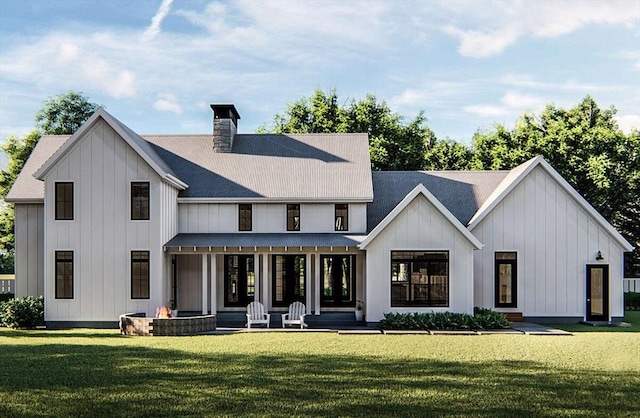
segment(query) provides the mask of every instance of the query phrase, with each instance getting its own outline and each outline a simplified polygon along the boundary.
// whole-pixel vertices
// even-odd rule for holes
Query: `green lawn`
[[[490,335],[474,336],[382,335],[339,335],[331,333],[249,333],[219,336],[175,337],[125,337],[108,330],[28,331],[0,330],[0,417],[58,416],[62,417],[201,416],[527,416],[640,416],[640,334],[636,323],[633,332],[593,332],[564,336]]]
[[[626,311],[625,313],[624,322],[625,322],[633,326],[629,327],[622,327],[618,326],[614,327],[595,327],[591,325],[579,324],[549,324],[551,326],[568,331],[573,333],[582,332],[640,332],[640,311]]]

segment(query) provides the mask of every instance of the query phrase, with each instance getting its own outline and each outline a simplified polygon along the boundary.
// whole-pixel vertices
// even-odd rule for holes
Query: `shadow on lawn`
[[[174,350],[119,346],[50,344],[46,345],[13,345],[4,350],[0,360],[0,391],[3,395],[0,416],[25,417],[32,415],[90,417],[255,415],[260,416],[484,416],[623,415],[635,416],[640,410],[637,388],[640,380],[634,373],[597,372],[589,370],[550,370],[537,363],[524,361],[475,363],[421,359],[395,359],[346,355],[223,355],[199,354]]]

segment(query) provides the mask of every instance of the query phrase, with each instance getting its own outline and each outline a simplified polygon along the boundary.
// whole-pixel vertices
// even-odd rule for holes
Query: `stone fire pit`
[[[207,315],[187,317],[167,318],[149,318],[137,313],[128,313],[119,316],[120,333],[126,335],[142,335],[165,336],[194,335],[216,330],[216,315]]]

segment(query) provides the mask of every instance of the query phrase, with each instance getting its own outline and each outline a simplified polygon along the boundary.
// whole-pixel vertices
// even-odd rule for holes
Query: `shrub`
[[[476,308],[474,316],[464,313],[441,312],[421,313],[385,313],[384,318],[379,325],[381,329],[390,330],[465,330],[496,329],[507,328],[511,326],[503,314],[487,309],[482,309]]]
[[[624,303],[625,309],[630,310],[640,310],[640,293],[636,292],[628,292],[624,293]]]
[[[37,298],[29,296],[24,298],[14,299],[0,303],[0,321],[5,327],[16,328],[31,329],[44,324],[44,299],[42,296]]]
[[[13,299],[15,295],[12,293],[3,293],[1,294],[0,295],[0,302],[4,302]]]

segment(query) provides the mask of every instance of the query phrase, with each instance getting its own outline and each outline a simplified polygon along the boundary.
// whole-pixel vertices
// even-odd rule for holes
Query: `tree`
[[[471,163],[473,155],[470,149],[463,144],[449,139],[444,140],[437,140],[433,146],[426,152],[425,157],[424,169],[429,170],[469,170],[471,167]]]
[[[414,170],[423,168],[425,151],[435,142],[435,135],[426,125],[426,119],[421,111],[408,125],[403,123],[404,118],[398,114],[391,111],[386,102],[377,100],[375,96],[370,94],[358,101],[352,100],[341,107],[335,89],[327,93],[317,89],[310,98],[305,97],[289,105],[283,114],[275,114],[273,127],[263,126],[259,128],[258,132],[289,133],[368,133],[372,166],[373,170]]]
[[[8,137],[2,148],[8,158],[7,170],[0,170],[0,202],[2,209],[0,213],[0,258],[12,257],[14,249],[14,232],[15,218],[13,205],[4,202],[5,198],[23,167],[42,135],[69,135],[74,133],[93,113],[99,106],[94,103],[90,103],[87,98],[76,92],[69,92],[48,98],[44,103],[43,108],[35,114],[36,129],[21,139],[13,135]]]

